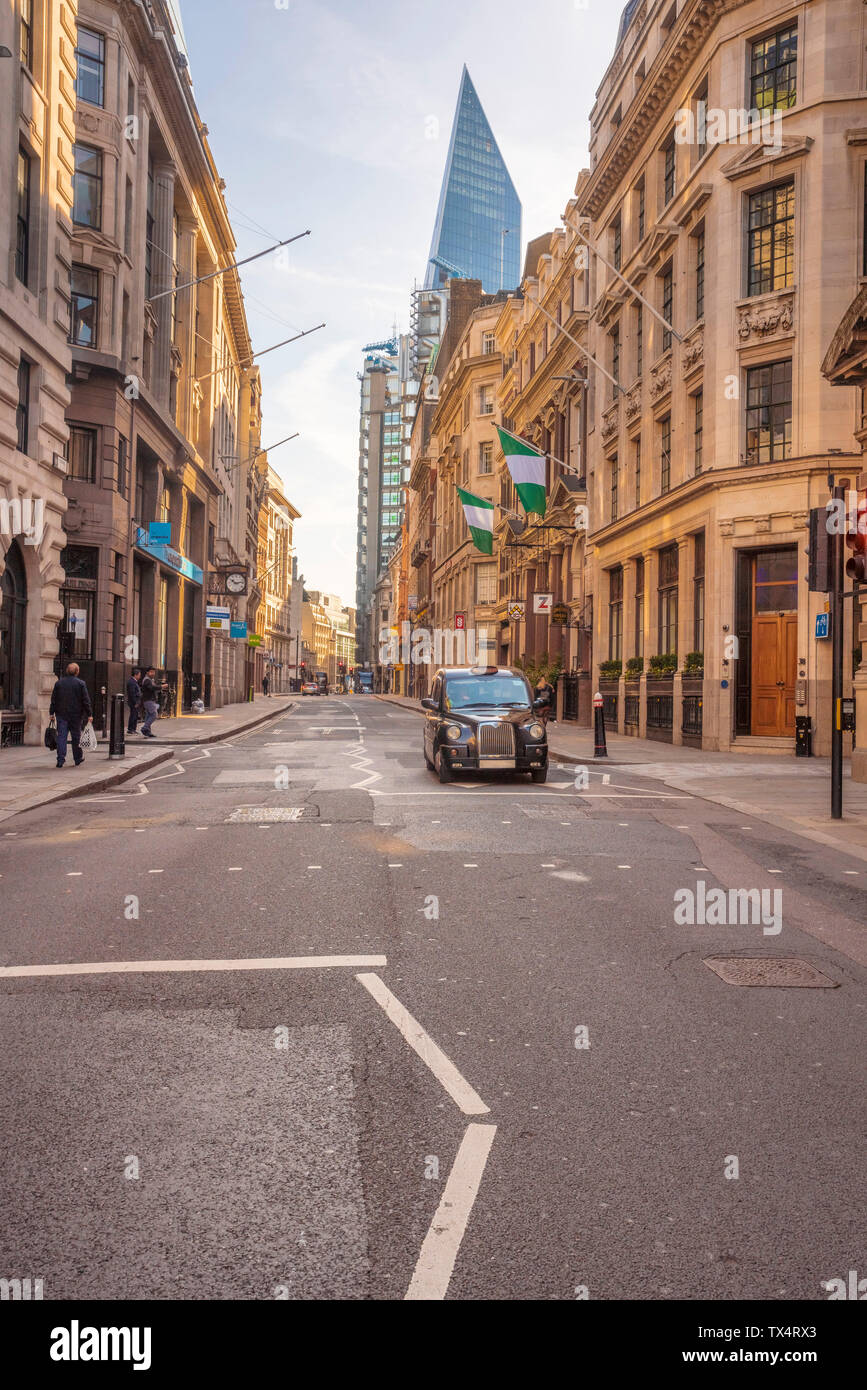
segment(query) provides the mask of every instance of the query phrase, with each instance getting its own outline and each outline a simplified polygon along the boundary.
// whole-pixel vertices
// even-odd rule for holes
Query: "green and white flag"
[[[467,491],[458,487],[457,492],[463,507],[466,521],[476,548],[490,556],[493,550],[494,504]]]
[[[544,517],[546,506],[546,457],[533,446],[497,426],[500,444],[520,501],[526,513],[535,513]]]

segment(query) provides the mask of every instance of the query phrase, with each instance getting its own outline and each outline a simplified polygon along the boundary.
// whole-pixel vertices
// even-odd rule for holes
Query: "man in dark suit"
[[[49,714],[56,717],[57,729],[57,768],[63,767],[67,749],[67,740],[70,736],[75,767],[81,765],[84,759],[80,746],[81,731],[83,722],[92,723],[92,709],[90,697],[84,681],[79,678],[79,665],[73,662],[66,667],[66,674],[56,681],[51,697]]]
[[[140,669],[135,668],[126,684],[126,697],[129,710],[127,733],[135,734],[141,710],[142,695],[139,680],[141,673]]]

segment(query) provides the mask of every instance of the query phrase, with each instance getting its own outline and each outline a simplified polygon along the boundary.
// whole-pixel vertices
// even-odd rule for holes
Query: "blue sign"
[[[171,524],[168,522],[150,522],[148,525],[148,541],[150,545],[158,544],[171,546]]]
[[[136,547],[177,571],[185,578],[201,586],[204,578],[202,569],[175,550],[169,544],[153,541],[144,527],[136,527]],[[162,525],[164,523],[150,523],[150,527]]]
[[[820,613],[816,615],[815,635],[816,639],[825,639],[829,638],[829,613]]]
[[[247,623],[239,621],[232,621],[230,625],[230,637],[235,638],[246,639],[247,635]]]

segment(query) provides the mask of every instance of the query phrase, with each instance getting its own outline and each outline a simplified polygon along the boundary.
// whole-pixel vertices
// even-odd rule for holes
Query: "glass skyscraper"
[[[521,235],[521,205],[467,69],[464,65],[425,281],[425,289],[440,288],[452,275],[481,280],[485,294],[518,287],[520,280]]]

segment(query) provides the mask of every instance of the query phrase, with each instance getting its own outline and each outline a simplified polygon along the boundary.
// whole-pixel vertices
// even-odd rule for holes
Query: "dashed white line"
[[[83,871],[72,871],[68,872],[66,876],[82,876]]]
[[[451,1061],[387,987],[379,976],[372,974],[360,974],[355,977],[371,995],[398,1029],[408,1044],[430,1070],[465,1115],[489,1114],[489,1109]]]
[[[67,963],[40,965],[0,966],[0,977],[36,977],[120,973],[155,973],[271,970],[317,968],[383,968],[387,963],[386,956],[324,956],[273,958],[252,958],[201,960],[180,959],[172,960],[149,960],[118,962]]]
[[[405,1300],[441,1300],[445,1298],[457,1258],[496,1132],[496,1126],[474,1122],[468,1125],[419,1255]]]

